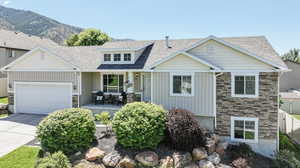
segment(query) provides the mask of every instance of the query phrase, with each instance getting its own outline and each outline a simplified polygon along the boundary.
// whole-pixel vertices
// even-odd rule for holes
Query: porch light
[[[77,90],[77,86],[75,85],[73,85],[73,90]]]
[[[9,89],[13,88],[12,87],[11,83],[8,84]]]

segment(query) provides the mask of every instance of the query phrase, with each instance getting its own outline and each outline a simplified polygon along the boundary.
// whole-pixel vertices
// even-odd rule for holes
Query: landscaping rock
[[[206,143],[206,147],[208,154],[213,154],[211,153],[215,152],[216,146],[216,144],[214,140],[208,140]]]
[[[86,160],[90,161],[94,161],[98,159],[102,159],[105,155],[105,152],[101,150],[98,148],[95,147],[90,149],[89,150],[86,154],[85,157]]]
[[[213,134],[212,133],[211,138],[215,143],[216,144],[220,142],[220,138],[219,135],[215,134]]]
[[[236,168],[248,168],[248,164],[246,159],[240,157],[240,158],[237,159],[232,162],[232,166]]]
[[[215,152],[213,154],[209,155],[207,159],[211,162],[216,165],[220,163],[221,160],[219,154]]]
[[[102,161],[104,164],[105,165],[111,167],[115,167],[119,162],[122,158],[119,153],[115,152],[112,152],[107,155],[103,157]]]
[[[217,145],[216,150],[216,152],[221,155],[224,155],[225,154],[225,150],[226,150],[229,144],[227,143],[229,142],[221,142]]]
[[[196,163],[192,162],[191,163],[185,166],[184,168],[199,168],[199,167]]]
[[[75,164],[73,168],[104,168],[106,167],[102,164],[98,164],[91,162],[86,161],[88,160],[83,160],[79,161],[79,162]]]
[[[212,162],[205,160],[201,160],[199,163],[199,168],[215,168],[215,167]]]
[[[134,168],[136,167],[136,163],[135,160],[131,159],[129,156],[125,156],[119,163],[116,167],[117,168]]]
[[[186,153],[182,153],[184,154],[178,153],[174,153],[173,156],[174,164],[174,168],[181,168],[189,164],[190,162],[191,164],[192,159],[192,155],[188,152]]]
[[[168,156],[164,159],[161,159],[160,164],[160,168],[173,168],[174,164],[174,161],[172,157]]]
[[[159,161],[158,155],[154,152],[150,151],[145,151],[147,152],[143,152],[136,155],[135,159],[139,162],[144,166],[154,167],[154,166],[158,165]]]
[[[233,168],[231,166],[222,164],[220,164],[215,167],[217,168]]]
[[[195,150],[194,148],[192,152],[193,158],[193,159],[199,161],[197,160],[202,160],[207,158],[208,156],[207,151],[203,148],[195,148]]]

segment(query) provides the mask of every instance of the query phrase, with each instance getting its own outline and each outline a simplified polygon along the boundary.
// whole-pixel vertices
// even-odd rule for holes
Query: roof
[[[280,95],[282,99],[300,99],[300,92],[295,90],[287,92],[280,92]]]
[[[54,46],[58,45],[58,44],[49,39],[25,34],[21,32],[10,31],[6,30],[0,29],[0,47],[11,48],[26,50],[30,50],[38,46]]]
[[[135,41],[126,41],[108,42],[101,46],[80,46],[76,47],[54,46],[50,46],[42,47],[47,49],[58,56],[63,57],[67,61],[79,67],[83,71],[95,71],[101,69],[139,69],[148,68],[159,61],[164,59],[172,54],[182,51],[192,46],[196,43],[206,38],[200,38],[196,39],[183,39],[169,40],[169,44],[171,48],[166,47],[165,40],[157,40]],[[241,48],[260,57],[281,67],[287,68],[285,64],[278,55],[264,36],[255,36],[251,37],[230,37],[218,38],[226,42]],[[101,51],[109,49],[113,50],[114,49],[123,50],[121,49],[134,50],[139,49],[147,47],[135,64],[107,64],[105,65],[101,63],[102,60],[100,56]]]

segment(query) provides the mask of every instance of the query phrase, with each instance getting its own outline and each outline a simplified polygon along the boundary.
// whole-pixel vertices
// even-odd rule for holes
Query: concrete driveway
[[[31,141],[35,138],[36,134],[36,127],[39,122],[45,117],[45,115],[41,115],[21,114],[14,114],[6,118],[0,119],[0,157],[27,143]]]

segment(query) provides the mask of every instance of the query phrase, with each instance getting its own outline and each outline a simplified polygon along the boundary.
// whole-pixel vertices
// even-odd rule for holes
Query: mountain
[[[0,28],[3,29],[9,30],[18,31],[28,34],[48,38],[60,44],[63,44],[64,40],[67,39],[70,35],[79,33],[84,29],[77,27],[61,23],[57,21],[47,17],[36,13],[31,11],[19,10],[11,8],[7,8],[0,5]]]

